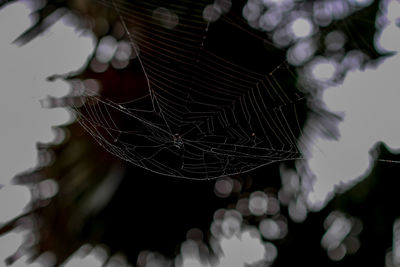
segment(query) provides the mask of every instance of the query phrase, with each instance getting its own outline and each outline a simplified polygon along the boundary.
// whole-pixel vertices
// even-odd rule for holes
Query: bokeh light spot
[[[130,59],[132,52],[131,46],[130,43],[124,40],[120,41],[118,43],[117,49],[114,56],[118,61],[125,61]]]
[[[341,245],[337,247],[332,249],[328,249],[327,253],[328,253],[329,258],[334,261],[339,261],[343,259],[346,254],[346,248],[342,243]]]
[[[297,200],[292,200],[289,204],[289,205],[288,209],[290,218],[295,222],[300,223],[304,221],[306,219],[308,211],[307,208],[306,204],[300,199],[295,199]]]
[[[311,21],[307,18],[303,17],[300,17],[296,19],[291,23],[290,28],[293,35],[297,38],[302,38],[307,37],[311,35],[314,29],[314,27]]]
[[[270,240],[274,240],[279,238],[281,233],[280,232],[280,228],[279,226],[274,220],[270,219],[264,219],[260,222],[259,227],[260,233],[261,233],[263,237]]]
[[[42,199],[46,199],[50,198],[54,196],[58,193],[59,187],[58,188],[58,183],[52,179],[47,179],[43,181],[42,181],[38,184],[38,188]]]
[[[298,66],[302,65],[307,61],[312,58],[316,50],[316,46],[314,41],[310,39],[306,39],[308,40],[299,41],[289,49],[287,53],[287,59],[290,64],[294,66]]]
[[[172,29],[176,27],[179,23],[179,18],[177,14],[169,9],[163,7],[159,7],[153,11],[153,19],[159,23],[160,23],[160,25],[168,29]]]
[[[260,191],[255,191],[257,192],[253,192],[250,196],[249,203],[249,209],[253,215],[260,216],[266,213],[268,206],[268,199],[265,193]]]
[[[113,36],[110,35],[103,37],[100,41],[96,51],[96,60],[102,63],[106,63],[110,61],[113,57],[117,49],[117,43],[116,39]]]
[[[315,79],[316,81],[325,82],[331,81],[335,76],[336,72],[337,66],[335,62],[325,58],[319,57],[314,59],[311,63],[309,67],[310,69],[311,78]]]
[[[221,14],[221,11],[217,5],[213,4],[210,4],[206,6],[203,11],[203,17],[205,21],[210,22],[214,22],[218,20]]]
[[[268,199],[268,203],[267,212],[265,212],[269,215],[273,215],[277,214],[280,210],[280,205],[279,200],[275,197],[270,197],[269,195]]]
[[[100,73],[104,72],[108,69],[109,65],[108,63],[104,63],[99,61],[95,58],[91,60],[90,65],[91,70],[95,72]]]
[[[267,242],[264,244],[265,250],[265,255],[264,253],[265,260],[269,263],[273,262],[276,258],[278,254],[278,251],[276,247],[273,243]]]
[[[248,198],[241,198],[236,204],[236,208],[243,216],[247,216],[251,215],[251,213],[249,209],[249,202]]]
[[[332,31],[326,36],[324,41],[325,43],[326,49],[330,51],[337,51],[343,48],[344,45],[346,41],[346,37],[343,32],[339,31]]]
[[[228,177],[224,177],[217,180],[214,187],[214,191],[217,196],[223,198],[229,197],[233,189],[234,184],[233,183],[232,179]]]

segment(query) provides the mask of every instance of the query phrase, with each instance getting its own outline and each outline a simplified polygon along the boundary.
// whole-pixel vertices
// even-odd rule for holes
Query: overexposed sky
[[[21,2],[5,5],[0,11],[0,79],[2,87],[0,91],[0,123],[1,127],[0,150],[0,182],[3,186],[0,190],[0,223],[12,218],[21,213],[23,209],[30,200],[30,192],[26,187],[11,185],[9,181],[18,173],[33,168],[38,164],[36,142],[51,143],[56,139],[55,131],[51,128],[56,125],[63,125],[72,122],[73,116],[64,108],[47,109],[42,108],[40,101],[48,96],[59,97],[68,94],[70,86],[61,80],[50,82],[45,79],[54,74],[62,74],[78,70],[85,65],[88,57],[94,49],[94,36],[90,33],[78,30],[72,25],[73,18],[69,15],[65,16],[39,37],[21,47],[12,43],[16,38],[33,24],[37,18],[30,15],[32,6],[28,5],[29,1]],[[4,266],[4,258],[16,250],[23,239],[23,233],[14,231],[0,238],[0,266]],[[16,267],[26,265],[22,259],[15,264]]]
[[[313,188],[308,194],[308,203],[310,208],[318,210],[324,206],[337,189],[348,189],[367,175],[375,159],[371,159],[369,151],[377,142],[382,141],[395,152],[400,149],[400,106],[398,102],[400,98],[399,82],[400,58],[399,54],[400,46],[400,28],[396,23],[400,17],[400,2],[395,0],[383,1],[382,9],[383,13],[380,19],[385,22],[385,26],[381,32],[376,34],[375,46],[382,52],[388,51],[397,53],[393,56],[370,65],[364,70],[354,69],[348,73],[343,83],[324,89],[322,99],[327,109],[335,113],[343,115],[343,120],[338,125],[340,140],[329,140],[322,137],[316,131],[314,138],[307,138],[312,140],[307,147],[307,164],[311,173],[305,174],[303,178],[313,180]],[[328,67],[335,68],[334,64],[325,63],[318,74],[324,78],[332,75],[332,71]]]

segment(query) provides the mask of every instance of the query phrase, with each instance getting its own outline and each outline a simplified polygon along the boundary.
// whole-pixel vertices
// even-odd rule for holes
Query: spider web
[[[302,98],[292,82],[282,83],[277,81],[295,77],[284,59],[284,52],[272,49],[264,34],[251,29],[238,13],[242,7],[236,1],[229,11],[217,8],[204,1],[160,1],[154,0],[129,2],[116,0],[100,2],[116,11],[126,31],[126,35],[137,57],[133,61],[146,79],[146,94],[121,102],[87,91],[83,96],[83,104],[76,108],[79,122],[106,150],[122,159],[159,174],[194,179],[209,179],[246,172],[270,163],[301,158],[296,142],[296,136],[300,131],[296,105]],[[269,54],[265,47],[270,47]],[[226,4],[230,1],[219,1]]]

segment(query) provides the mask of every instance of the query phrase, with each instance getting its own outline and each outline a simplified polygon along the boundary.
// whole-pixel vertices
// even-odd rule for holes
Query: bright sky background
[[[0,10],[0,61],[0,79],[2,86],[0,93],[0,123],[1,127],[0,150],[0,184],[5,186],[0,190],[0,223],[18,215],[30,200],[30,193],[26,187],[10,185],[10,181],[16,173],[35,167],[37,163],[36,142],[49,143],[57,138],[51,126],[71,123],[74,117],[64,108],[46,109],[41,107],[40,100],[50,96],[59,97],[69,93],[69,84],[60,80],[53,82],[46,81],[46,77],[56,74],[62,74],[78,70],[84,66],[89,55],[94,49],[94,38],[91,34],[74,29],[70,23],[73,18],[66,15],[42,35],[21,47],[11,43],[34,22],[35,18],[30,15],[31,11],[27,1],[8,5]],[[18,247],[22,240],[23,233],[11,232],[0,239],[0,266],[4,266],[3,259],[12,254]],[[16,267],[25,265],[22,259],[15,264]]]
[[[306,174],[303,178],[311,178],[315,175],[315,180],[312,191],[308,195],[309,208],[317,210],[323,207],[332,196],[336,189],[347,189],[363,178],[371,170],[371,162],[374,163],[370,156],[369,151],[377,142],[382,141],[396,152],[400,147],[400,122],[399,118],[400,110],[399,102],[400,97],[399,82],[400,56],[398,53],[388,59],[382,60],[378,64],[368,66],[364,71],[356,69],[349,72],[343,84],[324,89],[323,99],[328,110],[344,115],[344,120],[339,123],[340,140],[329,140],[322,138],[314,131],[314,138],[306,138],[313,141],[307,147],[307,163],[312,173]],[[400,29],[396,22],[400,17],[400,1],[385,1],[384,14],[386,25],[382,32],[376,35],[376,41],[375,46],[382,51],[398,52],[400,48]],[[316,74],[322,77],[329,77],[336,65],[325,61],[319,70],[315,70]]]

